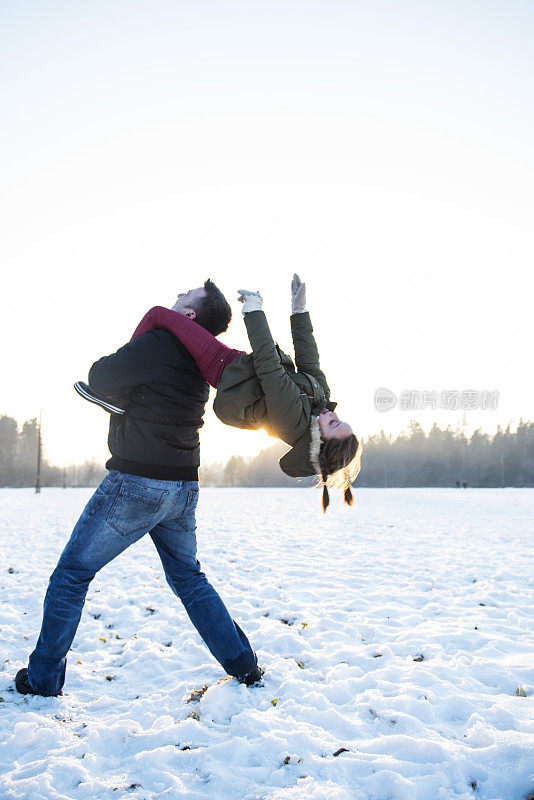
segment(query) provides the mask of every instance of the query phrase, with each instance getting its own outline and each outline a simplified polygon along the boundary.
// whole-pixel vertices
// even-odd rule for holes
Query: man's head
[[[223,294],[209,278],[202,287],[190,290],[186,293],[180,293],[174,306],[173,310],[195,320],[199,324],[215,336],[227,330],[232,316],[231,308]]]

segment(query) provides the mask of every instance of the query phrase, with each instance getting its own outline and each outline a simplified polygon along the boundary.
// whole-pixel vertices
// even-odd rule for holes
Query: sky
[[[466,427],[488,429],[534,417],[533,337],[534,7],[526,1],[370,2],[186,2],[161,0],[100,2],[4,0],[0,5],[0,216],[2,383],[0,412],[23,420],[43,413],[43,435],[49,459],[58,465],[106,456],[107,414],[77,397],[71,384],[86,377],[92,362],[124,345],[148,307],[173,304],[178,293],[200,285],[210,276],[227,295],[235,314],[224,342],[248,349],[236,289],[260,290],[274,338],[290,353],[290,280],[296,270],[304,280],[322,362],[340,413],[361,437],[383,430],[396,435],[414,418],[424,426],[458,424],[464,411],[439,408],[376,410],[375,390],[386,387],[399,398],[402,391],[499,391],[497,409],[465,411]],[[209,410],[201,436],[202,461],[225,461],[231,453],[252,454],[273,442],[263,433],[224,428]]]

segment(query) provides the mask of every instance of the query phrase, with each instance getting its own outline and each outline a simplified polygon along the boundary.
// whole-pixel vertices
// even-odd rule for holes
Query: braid
[[[344,488],[344,501],[351,507],[354,501],[351,484],[355,479],[360,469],[361,448],[357,437],[353,434],[343,440],[331,439],[321,443],[318,458],[323,489],[322,498],[323,511],[325,512],[330,503],[328,487]]]
[[[330,503],[329,498],[329,494],[328,489],[326,484],[327,478],[327,473],[323,470],[322,474],[323,486],[322,500],[323,512],[325,513]]]

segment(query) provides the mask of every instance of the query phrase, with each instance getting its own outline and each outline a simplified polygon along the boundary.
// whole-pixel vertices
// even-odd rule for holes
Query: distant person
[[[462,485],[464,489],[466,489],[468,485],[467,481],[464,481]]]
[[[456,488],[461,488],[460,483],[460,482],[458,479],[456,482]]]
[[[226,673],[251,686],[264,674],[244,632],[231,617],[219,595],[207,580],[196,557],[195,511],[198,498],[199,436],[209,389],[188,349],[168,331],[164,329],[145,333],[108,356],[103,357],[90,368],[88,391],[127,401],[127,414],[112,405],[108,442],[112,458],[105,465],[110,470],[85,507],[51,577],[46,594],[40,635],[27,667],[17,671],[16,688],[20,693],[48,696],[62,695],[68,652],[76,634],[89,584],[98,571],[148,532],[160,556],[169,586],[182,602],[192,622],[215,659],[219,661]],[[226,330],[231,318],[231,308],[216,285],[208,279],[203,286],[180,295],[171,313],[197,320],[196,327],[216,335]]]
[[[244,429],[264,429],[271,435],[290,445],[292,449],[280,459],[281,469],[291,477],[319,476],[323,486],[323,510],[329,506],[328,486],[343,487],[345,500],[350,506],[353,501],[351,486],[360,469],[361,447],[350,425],[340,420],[334,410],[336,403],[330,401],[330,392],[325,375],[320,369],[319,356],[309,313],[306,309],[306,286],[295,273],[291,286],[291,328],[295,354],[295,363],[275,344],[262,308],[263,299],[258,292],[238,290],[252,353],[246,353],[226,347],[193,319],[162,307],[154,307],[144,316],[133,335],[133,340],[151,330],[163,328],[172,332],[190,352],[207,382],[218,390],[213,405],[216,416],[225,424]]]

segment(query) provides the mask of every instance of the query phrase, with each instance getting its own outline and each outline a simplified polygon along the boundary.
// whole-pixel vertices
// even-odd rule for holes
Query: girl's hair
[[[361,446],[356,436],[354,434],[344,439],[330,439],[322,443],[319,452],[319,463],[321,470],[321,476],[323,488],[322,503],[324,513],[330,503],[328,488],[344,488],[344,501],[349,505],[353,505],[353,497],[350,484],[356,479],[361,467]]]

